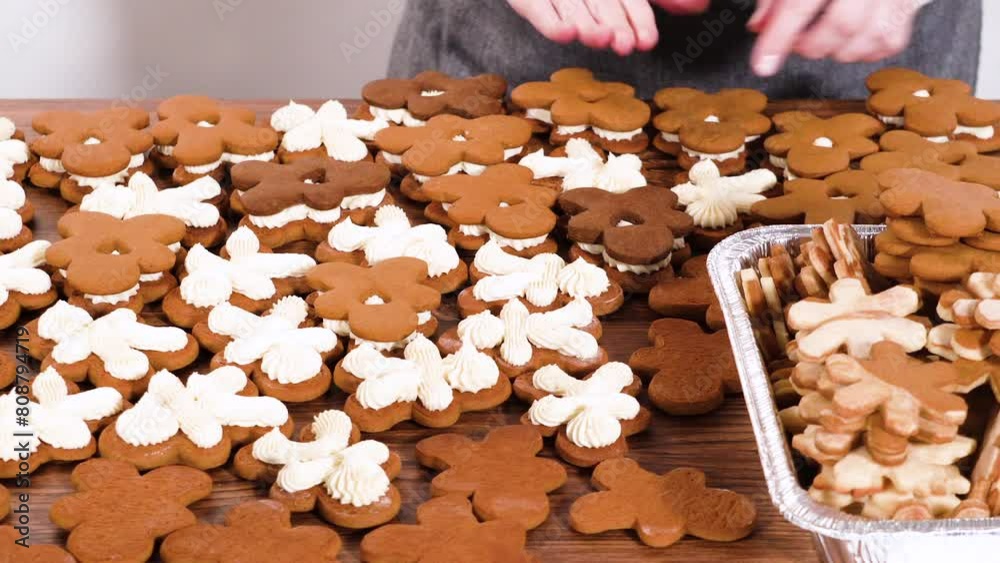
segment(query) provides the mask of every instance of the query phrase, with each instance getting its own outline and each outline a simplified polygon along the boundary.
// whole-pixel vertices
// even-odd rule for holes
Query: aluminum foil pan
[[[772,501],[784,518],[796,526],[814,533],[821,555],[831,562],[913,562],[1000,561],[1000,518],[931,520],[927,521],[874,521],[842,512],[813,501],[799,483],[786,437],[782,427],[763,358],[754,339],[750,320],[738,286],[737,275],[742,268],[754,266],[759,258],[766,256],[772,243],[784,244],[793,256],[797,254],[797,241],[809,237],[814,226],[771,226],[748,230],[729,237],[713,249],[708,260],[708,268],[724,314],[759,452],[764,475]],[[864,243],[863,248],[866,253],[872,252],[874,238],[885,226],[857,225],[855,229]]]

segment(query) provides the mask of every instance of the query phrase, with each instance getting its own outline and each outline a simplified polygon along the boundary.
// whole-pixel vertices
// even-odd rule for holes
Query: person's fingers
[[[509,4],[515,12],[528,21],[540,33],[545,37],[558,43],[570,43],[576,38],[576,28],[563,20],[556,10],[551,1],[547,0],[508,0]]]
[[[583,44],[592,48],[602,49],[608,47],[612,39],[613,30],[607,26],[601,25],[594,18],[584,0],[555,0],[554,5],[561,18],[575,27],[577,39]],[[612,0],[596,0],[594,1],[606,2]]]
[[[619,55],[627,55],[634,50],[636,42],[635,33],[629,21],[624,8],[620,0],[586,0],[586,5],[599,26],[611,29],[611,48]]]
[[[861,61],[874,62],[897,54],[904,50],[908,44],[912,31],[913,20],[916,14],[913,4],[906,0],[896,1],[879,5],[871,16],[868,24],[861,33],[834,53],[834,59],[842,64]]]
[[[646,51],[652,49],[657,43],[659,38],[654,12],[648,0],[620,0],[636,37],[636,48],[642,51]]]
[[[750,19],[747,23],[747,27],[750,31],[757,32],[761,29],[764,23],[768,19],[772,12],[772,9],[776,3],[776,0],[757,0],[757,6]]]
[[[871,16],[868,9],[869,0],[834,0],[828,7],[823,15],[801,35],[795,46],[795,51],[803,57],[816,60],[827,57],[834,52],[842,48],[856,36],[865,30]]]
[[[706,11],[712,0],[652,0],[652,2],[662,9],[675,14],[698,14]]]
[[[775,75],[784,64],[800,34],[812,21],[828,0],[776,0],[773,14],[762,28],[751,55],[752,67],[758,75],[766,77]]]

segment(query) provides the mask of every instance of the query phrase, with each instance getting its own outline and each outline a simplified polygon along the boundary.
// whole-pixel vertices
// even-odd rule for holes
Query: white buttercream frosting
[[[38,295],[48,292],[52,287],[51,279],[48,273],[41,268],[45,263],[45,253],[50,245],[49,241],[39,240],[31,242],[19,249],[4,255],[0,255],[0,305],[6,303],[12,293],[17,293],[25,295]]]
[[[697,226],[710,229],[724,228],[737,222],[740,213],[747,213],[753,204],[766,198],[762,193],[774,187],[778,183],[774,173],[765,169],[756,170],[739,176],[725,177],[721,175],[717,166],[712,160],[698,162],[689,172],[690,181],[670,189],[678,196],[680,204],[685,206],[686,213],[691,216]]]
[[[216,225],[220,218],[219,208],[208,201],[221,195],[221,189],[217,181],[210,177],[200,178],[186,185],[161,191],[147,174],[139,172],[132,175],[126,186],[106,184],[100,186],[90,193],[84,196],[80,206],[81,210],[105,213],[122,219],[151,214],[163,214],[175,217],[183,221],[188,227],[205,228]]]
[[[364,140],[372,141],[378,131],[388,127],[389,123],[384,119],[377,117],[372,120],[362,120],[350,119],[345,108],[339,101],[328,100],[315,112],[307,106],[290,101],[288,105],[278,109],[271,117],[271,125],[274,129],[283,133],[282,147],[291,152],[303,152],[323,146],[329,156],[339,161],[354,162],[368,158],[369,152]]]

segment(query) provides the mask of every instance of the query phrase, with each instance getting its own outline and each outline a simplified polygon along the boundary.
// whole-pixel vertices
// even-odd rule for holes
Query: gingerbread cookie
[[[255,112],[245,108],[223,106],[216,100],[205,96],[187,95],[178,95],[161,102],[157,109],[159,121],[150,129],[156,145],[151,155],[162,167],[174,170],[172,179],[181,186],[201,176],[210,175],[217,180],[222,180],[225,172],[224,164],[235,164],[248,161],[273,161],[279,140],[278,135],[271,127],[257,125]]]
[[[246,227],[238,227],[227,240],[224,249],[227,257],[216,256],[198,243],[187,253],[184,264],[184,274],[178,288],[173,289],[164,297],[162,308],[168,319],[176,326],[189,328],[207,320],[210,312],[215,307],[227,303],[254,313],[263,313],[282,297],[308,289],[303,276],[317,263],[305,254],[285,253],[274,253],[260,243],[253,231]]]
[[[545,312],[531,313],[519,299],[513,299],[505,303],[498,316],[487,310],[462,320],[457,327],[448,330],[439,338],[438,345],[444,353],[454,353],[465,347],[466,341],[494,359],[502,374],[512,377],[534,371],[547,364],[555,364],[569,373],[576,375],[595,370],[607,361],[607,353],[597,342],[603,330],[590,305],[585,299],[576,299],[557,309]]]
[[[474,511],[483,521],[500,520],[513,520],[529,530],[539,526],[549,517],[548,493],[561,487],[566,482],[566,471],[557,461],[536,457],[543,447],[542,437],[536,429],[524,426],[506,426],[492,429],[481,441],[476,442],[461,434],[441,434],[421,440],[416,446],[416,456],[421,465],[442,471],[431,483],[432,494],[436,496],[459,494],[471,497]]]
[[[952,141],[940,143],[930,141],[913,132],[901,130],[897,130],[884,134],[880,139],[881,152],[865,157],[860,164],[862,169],[877,173],[896,168],[917,168],[929,171],[953,180],[982,184],[1000,190],[1000,158],[978,154],[972,144],[964,141]]]
[[[768,169],[759,169],[736,176],[722,176],[720,170],[713,160],[705,160],[697,163],[690,169],[688,182],[671,188],[686,212],[691,217],[695,227],[692,237],[693,246],[706,251],[728,236],[742,229],[741,214],[747,214],[753,205],[766,199],[763,194],[777,185],[777,177]]]
[[[245,502],[227,511],[224,525],[199,524],[174,532],[167,536],[160,548],[160,555],[165,563],[227,563],[241,559],[253,560],[266,554],[267,559],[276,563],[335,563],[342,543],[336,532],[324,526],[292,526],[291,514],[287,508],[278,502],[267,500]]]
[[[364,224],[370,221],[377,207],[393,202],[386,192],[391,176],[385,166],[365,161],[347,163],[324,157],[300,159],[287,164],[248,162],[233,166],[231,173],[234,189],[231,199],[233,209],[245,215],[241,223],[254,231],[263,243],[273,248],[299,240],[323,241],[332,226],[348,214]]]
[[[465,119],[450,115],[441,115],[433,118],[421,127],[399,127],[382,130],[376,135],[375,143],[380,150],[377,160],[392,166],[399,175],[409,172],[400,185],[403,194],[416,201],[428,201],[421,184],[434,177],[460,174],[479,175],[490,165],[499,164],[520,155],[524,147],[531,139],[531,126],[519,117],[494,115],[472,119]]]
[[[171,216],[183,221],[187,228],[182,244],[188,248],[197,244],[209,247],[218,246],[225,238],[227,227],[217,204],[223,199],[222,189],[214,178],[204,177],[183,186],[160,191],[153,180],[146,174],[140,172],[132,175],[126,186],[107,184],[101,185],[83,198],[79,207],[80,211],[101,212],[123,220],[143,215],[158,214]]]
[[[18,130],[12,120],[0,115],[0,180],[6,179],[18,182],[23,182],[30,168],[34,163],[34,159],[27,144],[23,132]]]
[[[608,459],[624,456],[628,452],[627,437],[645,430],[651,421],[651,413],[640,405],[635,396],[641,391],[642,385],[627,364],[612,362],[602,366],[581,380],[572,377],[555,365],[546,365],[535,371],[529,380],[525,374],[518,378],[519,396],[529,398],[533,401],[528,411],[521,419],[522,423],[534,426],[545,436],[556,436],[555,447],[562,459],[578,467],[589,467]]]
[[[691,256],[684,238],[693,231],[693,222],[690,216],[676,210],[677,197],[670,191],[655,187],[645,187],[618,194],[592,188],[576,189],[559,196],[559,205],[570,217],[567,229],[568,238],[575,243],[570,252],[570,258],[582,257],[594,262],[603,262],[611,279],[628,292],[648,292],[658,281],[672,276],[671,261]]]
[[[0,353],[0,388],[6,388],[13,384],[17,379],[17,369],[18,365],[15,360],[14,356],[4,353]]]
[[[765,139],[765,148],[770,155],[770,162],[774,167],[784,170],[785,179],[808,178],[821,178],[849,169],[853,161],[879,151],[878,145],[872,138],[882,133],[885,128],[878,120],[867,115],[854,113],[842,114],[825,119],[803,111],[793,111],[777,114],[773,119],[779,133]]]
[[[338,336],[347,337],[355,344],[367,342],[381,350],[403,348],[418,332],[428,336],[433,335],[437,328],[437,321],[431,313],[441,304],[440,293],[427,285],[428,271],[426,263],[416,258],[401,257],[386,260],[367,268],[351,264],[341,263],[320,264],[307,273],[307,281],[318,293],[313,303],[316,315],[323,319],[323,326],[335,332]]]
[[[608,315],[619,309],[624,302],[624,293],[621,287],[611,281],[606,272],[600,267],[580,258],[568,264],[557,254],[549,253],[539,254],[529,259],[514,256],[504,251],[497,243],[489,242],[477,251],[472,267],[472,273],[475,284],[459,293],[457,304],[460,312],[464,318],[488,310],[497,314],[510,299],[519,299],[532,312],[542,312],[561,307],[575,299],[586,299],[591,305],[596,316]]]
[[[983,185],[952,181],[927,171],[912,169],[897,169],[884,172],[878,177],[882,192],[878,198],[890,217],[922,217],[930,233],[946,237],[975,237],[987,230],[995,232],[1000,231],[1000,200],[994,190]]]
[[[875,174],[861,170],[850,170],[834,174],[824,179],[797,179],[784,183],[784,195],[754,203],[749,212],[769,223],[790,223],[821,224],[831,219],[848,224],[880,222],[884,217],[884,210],[878,200],[879,184]],[[879,153],[866,158],[871,158],[883,153]]]
[[[120,414],[116,421],[101,433],[98,446],[102,457],[129,462],[143,470],[175,464],[207,469],[221,466],[227,462],[233,447],[249,442],[274,428],[280,428],[286,435],[291,433],[292,421],[284,404],[275,398],[257,396],[257,389],[237,367],[225,366],[206,374],[192,373],[184,383],[169,371],[161,370],[150,379],[148,390],[133,407]]]
[[[424,212],[430,220],[452,227],[448,239],[461,249],[476,250],[488,241],[492,241],[515,254],[529,257],[535,254],[555,251],[558,245],[549,236],[556,224],[557,216],[550,210],[556,201],[557,194],[552,190],[532,184],[532,172],[527,168],[512,164],[500,164],[488,167],[480,176],[456,175],[429,180],[422,188],[422,193],[432,202]]]
[[[642,348],[633,353],[628,363],[638,374],[651,378],[648,385],[648,393],[652,403],[665,412],[675,415],[693,415],[711,412],[721,405],[726,394],[740,393],[740,385],[727,334],[724,330],[706,334],[697,323],[681,319],[659,319],[649,327],[648,336],[652,347]],[[700,366],[696,371],[688,368],[692,365]]]
[[[88,113],[68,111],[50,111],[35,115],[31,126],[40,136],[30,142],[30,150],[40,158],[29,170],[29,177],[33,185],[46,188],[59,187],[63,199],[78,204],[84,195],[102,184],[122,182],[128,175],[137,170],[149,173],[153,171],[152,163],[146,161],[146,154],[153,146],[153,137],[146,129],[149,125],[149,114],[141,109],[121,106]]]
[[[140,563],[149,559],[153,554],[155,542],[173,532],[197,524],[196,516],[186,507],[212,494],[212,479],[208,474],[192,468],[176,466],[162,467],[141,476],[134,466],[124,462],[95,458],[78,465],[71,474],[71,480],[77,491],[56,501],[48,512],[52,523],[68,531],[67,548],[80,561],[117,561],[123,563]]]
[[[101,314],[120,308],[127,308],[137,312],[146,304],[160,299],[178,283],[171,273],[176,257],[171,247],[181,242],[186,230],[184,223],[178,219],[165,215],[145,215],[123,220],[101,213],[81,212],[64,215],[58,222],[58,230],[63,239],[52,244],[46,251],[46,262],[59,270],[56,280],[65,282],[63,289],[71,303],[93,314]]]
[[[689,169],[701,160],[712,160],[716,162],[722,174],[729,175],[741,172],[745,169],[747,156],[746,145],[758,139],[770,130],[772,121],[763,114],[768,101],[767,96],[758,91],[746,89],[723,89],[714,95],[690,88],[665,88],[655,93],[654,102],[662,112],[653,119],[653,125],[660,133],[653,144],[663,152],[677,156],[678,162],[684,169]]]
[[[745,496],[728,490],[707,488],[704,472],[691,468],[678,468],[661,475],[643,469],[636,461],[626,458],[606,460],[595,468],[592,478],[593,486],[601,491],[579,497],[570,508],[570,525],[575,531],[585,534],[596,534],[610,530],[633,529],[644,544],[654,547],[668,547],[688,535],[711,541],[729,542],[744,538],[751,533],[756,524],[757,512],[752,502]]]
[[[525,550],[526,530],[521,524],[512,520],[502,519],[480,522],[474,513],[472,505],[463,494],[449,494],[434,498],[417,507],[415,524],[388,524],[367,534],[361,542],[361,558],[366,561],[435,561],[493,563],[536,563],[540,560]]]
[[[97,452],[97,443],[91,434],[109,423],[125,406],[122,395],[113,389],[99,388],[72,394],[65,380],[54,368],[50,367],[37,374],[30,384],[33,400],[22,406],[15,389],[0,397],[0,419],[11,437],[0,445],[0,477],[11,479],[21,474],[31,473],[50,461],[80,461],[91,457]],[[26,425],[15,424],[19,409],[28,410]],[[21,460],[26,451],[28,457]]]
[[[29,549],[15,542],[24,538],[13,526],[0,526],[0,561],[6,561],[22,563],[78,563],[75,558],[59,546],[31,543]]]
[[[891,232],[884,232],[876,237],[875,244],[877,252],[874,262],[874,269],[881,275],[906,282],[918,279],[925,285],[942,284],[953,284],[960,281],[966,276],[975,272],[989,272],[1000,271],[1000,252],[980,249],[962,242],[952,244],[945,246],[925,246],[911,244],[901,240]]]
[[[11,252],[31,242],[33,238],[33,234],[27,225],[34,218],[34,207],[27,199],[23,189],[16,181],[0,179],[0,252]]]
[[[623,83],[597,81],[590,70],[579,68],[564,68],[552,74],[547,82],[530,82],[517,86],[511,93],[511,102],[523,110],[526,118],[533,120],[541,131],[551,126],[550,141],[554,144],[563,144],[571,138],[579,137],[599,145],[606,150],[617,153],[639,153],[648,146],[648,137],[642,130],[650,120],[651,110],[646,103],[635,97],[635,88]]]
[[[213,366],[234,365],[250,376],[263,394],[288,402],[304,402],[323,396],[329,389],[332,379],[325,362],[341,353],[342,349],[336,335],[327,328],[311,326],[309,308],[304,300],[296,296],[287,296],[278,300],[268,312],[258,315],[227,303],[222,303],[211,310],[206,321],[195,326],[194,333],[204,347],[216,353],[212,361]]]
[[[366,120],[349,118],[346,110],[341,102],[329,99],[315,111],[308,106],[290,100],[288,105],[281,107],[271,115],[270,124],[272,128],[282,134],[278,155],[280,162],[291,162],[297,159],[313,157],[329,157],[339,161],[352,162],[371,159],[367,143],[371,142],[378,131],[389,126],[389,122],[381,118]]]
[[[401,459],[382,443],[374,440],[360,441],[360,433],[346,414],[335,409],[318,413],[310,425],[302,428],[298,442],[291,441],[276,429],[240,450],[234,459],[234,471],[242,478],[271,484],[269,496],[296,513],[316,510],[326,521],[338,526],[353,529],[369,528],[392,520],[400,510],[401,500],[399,491],[391,482],[401,470]]]
[[[535,182],[557,187],[564,191],[586,187],[593,187],[616,193],[620,193],[647,185],[647,180],[642,171],[643,164],[637,155],[629,154],[616,155],[609,153],[604,157],[589,143],[582,139],[575,138],[569,140],[563,148],[552,152],[548,157],[544,153],[544,149],[540,149],[521,158],[518,164],[532,170]],[[560,157],[556,151],[566,154]]]
[[[512,391],[507,377],[501,377],[497,365],[490,356],[479,351],[470,343],[464,343],[458,351],[444,357],[433,343],[420,333],[405,345],[402,358],[385,356],[370,344],[362,343],[349,352],[334,370],[334,380],[338,388],[350,394],[344,408],[361,430],[368,432],[382,432],[408,419],[429,427],[446,427],[455,424],[462,413],[491,409],[505,402]]]
[[[971,85],[962,81],[934,78],[913,70],[895,67],[878,70],[869,76],[866,84],[871,93],[867,103],[868,110],[885,123],[912,131],[934,142],[946,142],[950,140],[960,140],[972,142],[980,152],[992,152],[1000,149],[1000,137],[995,129],[1000,125],[1000,106],[994,102],[973,97]]]
[[[85,310],[60,300],[35,320],[28,323],[28,353],[42,362],[43,367],[53,366],[65,379],[74,382],[89,380],[94,386],[115,388],[127,399],[138,397],[144,392],[153,373],[159,369],[178,370],[189,365],[197,359],[199,348],[194,338],[178,328],[146,325],[130,310],[120,309],[95,319]]]
[[[464,285],[468,278],[468,268],[460,259],[456,250],[449,242],[447,233],[440,226],[428,224],[412,225],[403,210],[395,206],[384,206],[375,213],[374,226],[370,227],[359,225],[349,218],[335,225],[330,231],[326,240],[319,245],[316,252],[317,259],[322,262],[345,262],[365,266],[375,265],[388,259],[406,256],[420,259],[427,264],[429,278],[426,284],[443,293],[451,293]]]
[[[35,241],[9,254],[0,254],[0,329],[4,329],[15,324],[23,310],[31,311],[46,308],[57,300],[57,293],[52,284],[49,274],[41,267],[45,265],[45,253],[50,245],[49,241]]]
[[[663,280],[650,291],[648,301],[650,308],[664,316],[682,318],[702,323],[713,329],[721,329],[725,327],[725,322],[707,270],[707,256],[699,256],[686,261],[681,268],[678,277]]]
[[[381,79],[367,83],[362,89],[362,97],[372,115],[399,125],[415,127],[424,125],[427,120],[436,115],[451,114],[466,118],[473,118],[504,113],[503,100],[507,87],[505,79],[497,74],[483,74],[457,79],[441,72],[428,70],[420,73],[410,79]]]

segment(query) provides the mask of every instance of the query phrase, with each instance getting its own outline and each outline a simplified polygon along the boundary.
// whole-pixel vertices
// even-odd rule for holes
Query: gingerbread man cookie
[[[23,132],[18,129],[12,120],[0,115],[0,180],[6,179],[15,181],[19,183],[23,182],[30,168],[34,163],[34,158],[27,144]]]
[[[345,162],[354,162],[371,159],[367,143],[373,141],[376,132],[389,126],[389,122],[379,117],[369,120],[349,118],[346,109],[340,101],[328,100],[315,111],[308,106],[290,100],[288,105],[281,107],[271,115],[270,124],[272,128],[282,134],[278,155],[279,161],[287,163],[301,158],[328,157]]]
[[[721,329],[725,327],[724,319],[707,270],[707,254],[685,261],[677,277],[663,280],[650,291],[648,301],[650,308],[664,316],[682,318],[705,324],[712,329]]]
[[[850,170],[834,174],[824,179],[797,179],[784,183],[784,195],[756,202],[750,207],[750,212],[768,222],[781,224],[801,222],[807,224],[820,224],[832,219],[846,224],[876,223],[884,219],[884,210],[878,200],[879,185],[876,175],[864,170]]]
[[[53,545],[42,545],[31,542],[30,548],[26,548],[14,542],[22,539],[20,532],[11,526],[0,526],[0,561],[23,563],[77,563],[76,559],[61,547]]]
[[[564,191],[586,187],[593,187],[616,193],[620,193],[636,188],[646,186],[648,182],[643,172],[643,163],[637,155],[631,154],[617,155],[610,153],[603,157],[590,143],[582,139],[575,138],[569,140],[565,146],[551,152],[547,157],[544,153],[544,149],[540,149],[521,158],[518,164],[532,170],[535,183],[559,188]]]
[[[273,161],[279,140],[278,134],[268,126],[257,125],[255,112],[245,108],[223,106],[216,100],[205,96],[189,95],[178,95],[161,102],[156,110],[160,121],[150,129],[156,145],[151,155],[162,167],[174,170],[172,179],[181,186],[201,176],[210,175],[221,182],[225,173],[224,164],[235,164],[247,161]]]
[[[483,74],[457,79],[441,72],[428,70],[420,73],[410,79],[382,79],[369,82],[363,87],[361,95],[368,107],[367,111],[376,118],[411,127],[423,126],[433,115],[450,114],[466,118],[474,118],[504,113],[503,100],[507,87],[505,79],[497,74]]]
[[[44,309],[57,300],[57,293],[52,284],[49,274],[41,267],[45,265],[45,253],[50,245],[49,241],[35,241],[9,254],[0,254],[0,329],[4,329],[16,323],[22,311]]]
[[[16,181],[0,179],[0,252],[11,252],[31,242],[33,238],[33,234],[27,225],[34,218],[34,207],[27,198],[22,187]]]
[[[983,185],[952,181],[927,171],[915,169],[897,169],[884,172],[878,177],[882,192],[878,196],[889,217],[922,217],[930,233],[945,237],[976,237],[985,231],[1000,232],[1000,200],[994,190]]]
[[[793,111],[777,114],[773,119],[779,133],[765,139],[765,148],[770,155],[770,163],[775,167],[784,171],[785,178],[790,180],[798,178],[821,178],[849,169],[853,161],[879,151],[878,145],[872,138],[882,133],[885,128],[878,120],[867,115],[854,113],[842,114],[825,119],[803,111]]]
[[[46,188],[59,187],[63,199],[78,204],[84,195],[100,185],[119,183],[137,169],[150,174],[153,170],[152,162],[147,162],[146,154],[153,146],[153,137],[146,129],[149,125],[149,114],[141,109],[122,106],[88,113],[68,111],[51,111],[35,115],[31,126],[40,136],[30,142],[30,150],[40,158],[30,169],[29,177],[33,185]]]

